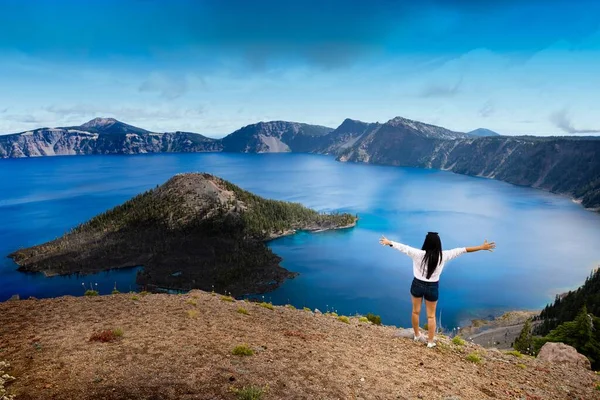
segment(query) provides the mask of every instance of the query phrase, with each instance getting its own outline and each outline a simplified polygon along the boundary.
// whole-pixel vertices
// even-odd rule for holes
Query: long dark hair
[[[422,271],[426,276],[428,280],[435,271],[438,266],[442,261],[442,245],[441,240],[437,232],[428,232],[425,239],[423,244],[422,249],[426,252],[422,262]]]

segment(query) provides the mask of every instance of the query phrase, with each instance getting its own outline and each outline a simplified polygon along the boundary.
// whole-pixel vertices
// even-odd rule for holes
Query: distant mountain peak
[[[146,134],[151,132],[144,129],[127,124],[112,118],[97,117],[75,128],[91,132],[103,134]]]
[[[119,121],[113,118],[109,118],[97,117],[81,125],[82,128],[96,128],[107,127],[119,122]]]
[[[479,128],[474,130],[467,133],[468,135],[473,136],[483,137],[490,136],[500,136],[500,134],[491,130],[484,128]]]
[[[442,127],[398,116],[385,123],[385,125],[397,128],[406,128],[420,135],[432,138],[453,139],[465,137],[465,134],[461,132],[452,131]]]

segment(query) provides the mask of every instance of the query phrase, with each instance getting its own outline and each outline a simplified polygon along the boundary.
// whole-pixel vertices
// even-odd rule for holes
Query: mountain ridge
[[[468,175],[496,179],[519,185],[537,188],[569,196],[589,209],[600,210],[600,137],[552,137],[491,135],[489,130],[479,134],[456,132],[438,126],[396,116],[385,123],[370,123],[347,118],[335,129],[322,126],[283,121],[263,121],[243,127],[221,139],[214,139],[191,133],[154,133],[107,118],[97,118],[77,127],[65,128],[42,128],[17,134],[0,136],[0,158],[11,158],[54,155],[109,154],[128,154],[170,152],[236,152],[253,153],[298,152],[333,155],[338,161],[374,163],[386,165],[441,169]]]

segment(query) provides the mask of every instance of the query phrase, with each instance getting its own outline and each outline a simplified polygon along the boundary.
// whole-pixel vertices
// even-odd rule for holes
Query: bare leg
[[[423,298],[419,298],[417,297],[411,296],[412,300],[412,324],[415,337],[419,337],[420,334],[419,329],[419,319]]]
[[[428,339],[429,343],[434,343],[434,336],[436,329],[436,311],[437,301],[432,302],[425,300],[427,316],[428,324]]]

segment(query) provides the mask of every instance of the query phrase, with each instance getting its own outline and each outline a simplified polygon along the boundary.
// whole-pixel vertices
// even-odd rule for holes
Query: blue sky
[[[77,125],[97,116],[114,117],[128,123],[157,131],[186,130],[218,136],[259,120],[290,120],[336,127],[345,118],[384,122],[398,115],[462,131],[483,127],[507,134],[587,134],[600,131],[600,3],[596,0],[424,0],[420,1],[276,0],[0,0],[0,133],[19,132],[35,127]]]

